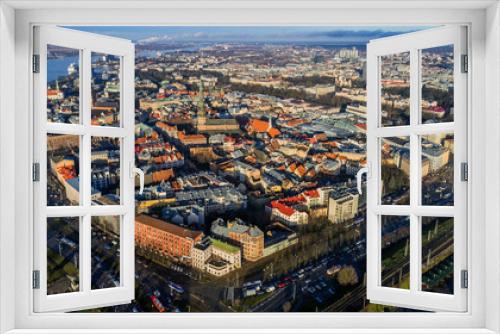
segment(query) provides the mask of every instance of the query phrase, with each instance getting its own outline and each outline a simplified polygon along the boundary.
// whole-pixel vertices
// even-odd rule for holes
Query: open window
[[[467,93],[467,64],[466,27],[447,26],[370,41],[367,47],[368,130],[367,135],[367,152],[370,170],[368,179],[367,202],[367,295],[370,302],[424,310],[445,311],[466,311],[467,292],[466,288],[467,268],[467,134],[466,127]]]
[[[34,311],[72,311],[86,308],[127,303],[134,298],[134,103],[134,46],[131,41],[55,27],[36,27],[34,33],[34,58],[33,62],[34,82],[34,204]],[[58,69],[48,70],[49,63]],[[47,59],[62,60],[48,63]]]

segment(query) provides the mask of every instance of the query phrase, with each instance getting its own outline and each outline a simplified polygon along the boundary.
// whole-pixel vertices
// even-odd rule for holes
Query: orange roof
[[[327,152],[325,154],[327,158],[329,158],[335,160],[338,156],[338,154],[337,153]]]
[[[200,237],[203,236],[203,232],[199,231],[195,231],[183,228],[179,226],[165,222],[165,221],[158,219],[142,214],[135,217],[135,224],[140,224],[147,225],[159,230],[178,236],[183,238],[187,238],[195,240]]]
[[[253,156],[247,156],[246,155],[245,160],[251,163],[255,163],[256,162],[256,158]]]
[[[169,180],[170,178],[174,176],[174,172],[172,168],[164,170],[153,172],[152,174],[153,182],[157,182]]]
[[[288,126],[292,127],[305,123],[305,120],[301,119],[294,119],[290,120],[286,123]]]
[[[250,130],[250,132],[256,132],[263,133],[268,131],[269,126],[269,122],[258,119],[251,119],[248,126]]]
[[[297,174],[302,177],[303,176],[305,175],[306,171],[305,167],[303,165],[299,165],[301,166],[298,166],[295,172]]]
[[[269,135],[273,138],[278,136],[282,133],[277,129],[275,128],[271,128],[268,132]]]
[[[135,142],[136,146],[138,144],[143,144],[147,142],[147,138],[143,137],[138,137],[139,138],[136,138]]]
[[[61,93],[61,91],[59,90],[53,89],[49,89],[48,88],[47,93],[48,96],[53,95],[57,95]]]

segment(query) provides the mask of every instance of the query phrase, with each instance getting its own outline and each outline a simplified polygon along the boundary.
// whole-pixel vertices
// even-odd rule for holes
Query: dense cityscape
[[[136,44],[135,101],[135,162],[145,173],[145,189],[141,195],[136,189],[135,241],[136,245],[136,298],[132,303],[92,311],[107,312],[301,312],[404,311],[394,307],[370,304],[366,299],[366,197],[357,193],[355,177],[359,169],[366,166],[366,45],[306,45],[290,43],[169,43],[156,40]],[[78,51],[55,46],[49,49],[47,104],[48,122],[80,124]],[[453,294],[453,218],[423,217],[422,222],[422,290]],[[47,139],[48,167],[47,206],[80,205],[80,139],[78,135],[49,134]],[[422,51],[422,123],[453,121],[453,50],[450,46]],[[79,291],[78,268],[79,218],[50,218],[48,222],[48,294]],[[453,133],[421,136],[422,205],[453,205]],[[92,54],[91,122],[93,126],[120,126],[120,58],[109,55]],[[120,286],[120,217],[92,217],[92,289]],[[381,58],[381,126],[409,125],[409,54],[404,53]],[[120,139],[94,136],[91,141],[91,205],[114,205],[120,203]],[[409,217],[383,216],[382,221],[382,285],[409,289]],[[409,204],[410,138],[392,137],[381,140],[382,174],[381,204]]]

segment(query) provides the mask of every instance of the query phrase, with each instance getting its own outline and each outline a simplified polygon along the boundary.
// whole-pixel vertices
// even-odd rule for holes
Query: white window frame
[[[34,290],[34,300],[33,304],[35,312],[62,311],[74,311],[99,305],[104,306],[127,303],[134,299],[135,256],[134,247],[135,202],[134,177],[133,171],[134,157],[135,100],[133,83],[135,70],[135,49],[133,44],[128,40],[51,26],[36,26],[34,30],[34,53],[39,56],[39,73],[34,73],[34,83],[34,162],[39,164],[39,181],[33,183],[34,205],[34,230],[33,235],[34,247],[33,268],[39,272],[39,288]],[[70,124],[47,122],[47,48],[49,44],[73,49],[79,52],[79,120],[80,124]],[[79,217],[79,291],[47,295],[47,240],[48,218],[55,217]],[[71,206],[47,206],[47,134],[66,134],[79,136],[79,205]],[[91,91],[91,58],[93,52],[117,56],[120,60],[119,82],[120,86],[119,126],[91,126],[91,108],[89,104]],[[91,260],[92,256],[91,241],[91,217],[117,216],[120,220],[119,235],[120,242],[119,267],[119,286],[102,289],[91,289]],[[118,138],[120,142],[120,203],[116,205],[92,205],[91,200],[91,137],[101,137]]]
[[[461,163],[467,163],[467,85],[469,73],[463,73],[462,68],[462,55],[467,55],[466,37],[468,29],[464,26],[443,26],[406,34],[373,40],[367,45],[367,73],[368,110],[376,111],[368,114],[367,149],[367,160],[370,167],[367,190],[367,297],[371,302],[432,311],[445,310],[463,312],[467,309],[467,290],[461,287],[461,270],[467,270],[467,182],[461,179]],[[421,50],[452,44],[454,55],[453,73],[454,105],[453,121],[429,124],[421,123]],[[420,217],[453,217],[454,292],[450,294],[435,293],[422,291],[421,255],[422,247]],[[453,167],[454,171],[453,180],[454,206],[439,206],[421,205],[421,136],[439,133],[454,133]],[[401,126],[382,126],[381,117],[381,98],[380,57],[409,51],[410,70],[410,124]],[[381,286],[382,261],[381,256],[382,234],[381,217],[390,216],[409,216],[410,244],[409,242],[410,280],[409,289],[403,289]],[[409,149],[410,155],[410,203],[406,205],[380,204],[382,186],[381,175],[381,138],[398,137],[404,136],[411,140]]]
[[[271,331],[293,333],[359,332],[368,333],[433,333],[499,333],[500,293],[499,285],[500,269],[499,227],[500,179],[498,175],[500,137],[498,112],[500,19],[497,4],[493,1],[439,1],[429,2],[407,1],[386,1],[286,2],[277,1],[232,3],[214,0],[210,5],[197,2],[124,1],[119,3],[105,0],[97,2],[78,1],[64,2],[10,0],[0,4],[0,89],[0,144],[2,163],[0,167],[0,273],[0,332],[36,333],[58,328],[67,333],[89,333],[110,333],[109,328],[131,329],[143,333],[151,332],[153,328],[172,333],[181,331],[223,333]],[[429,25],[445,23],[470,25],[471,85],[468,121],[470,162],[469,221],[475,222],[468,239],[469,259],[471,258],[468,306],[467,313],[335,314],[171,314],[167,316],[154,314],[33,314],[32,308],[31,272],[32,264],[30,255],[33,212],[29,209],[32,190],[31,181],[31,126],[30,83],[31,28],[33,24],[146,25],[394,25],[407,26],[413,24]]]

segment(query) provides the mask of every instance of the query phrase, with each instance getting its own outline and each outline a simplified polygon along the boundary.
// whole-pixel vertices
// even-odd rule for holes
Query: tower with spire
[[[204,91],[203,82],[201,79],[200,81],[197,106],[197,124],[198,126],[206,124],[206,114],[205,110]]]

